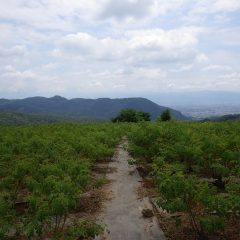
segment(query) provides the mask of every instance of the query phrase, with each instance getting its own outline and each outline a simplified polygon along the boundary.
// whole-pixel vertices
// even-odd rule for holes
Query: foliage
[[[114,123],[119,122],[135,122],[146,121],[150,121],[150,114],[146,112],[138,111],[136,111],[132,109],[123,109],[116,117],[112,119],[113,124]]]
[[[227,218],[232,217],[239,219],[240,207],[240,187],[239,183],[240,175],[240,122],[202,123],[165,121],[167,122],[149,122],[136,120],[141,114],[135,112],[135,119],[137,123],[103,124],[92,124],[80,125],[76,124],[42,125],[19,127],[0,127],[0,239],[6,239],[10,232],[14,234],[14,238],[42,239],[46,232],[51,233],[60,239],[82,239],[95,236],[101,231],[101,227],[97,224],[84,221],[66,229],[66,221],[70,213],[74,211],[83,194],[89,185],[97,187],[103,183],[104,179],[97,180],[90,178],[91,170],[96,162],[113,155],[115,147],[127,131],[130,144],[128,149],[138,160],[151,166],[152,171],[151,175],[159,192],[158,204],[170,213],[183,212],[189,215],[193,228],[200,239],[205,239],[223,229]],[[126,117],[133,116],[132,111],[127,110]],[[175,219],[177,224],[181,224],[181,217]],[[129,158],[129,164],[134,163]],[[64,235],[59,235],[61,231]]]
[[[90,184],[93,185],[94,179],[90,178],[91,171],[94,164],[99,160],[113,156],[115,145],[118,144],[125,130],[123,125],[106,124],[90,125],[64,124],[62,125],[42,125],[19,127],[0,127],[0,163],[1,167],[0,174],[0,238],[3,239],[11,232],[15,233],[15,239],[17,236],[32,239],[42,239],[46,232],[56,233],[65,228],[65,224],[69,214],[74,211],[81,196],[86,191],[86,187]],[[91,234],[91,232],[98,232],[99,228],[91,227],[84,229],[85,224],[81,224],[81,231],[85,234]]]
[[[5,126],[18,126],[34,124],[35,125],[39,124],[43,124],[72,123],[76,123],[93,122],[93,119],[88,118],[59,116],[49,115],[43,115],[29,114],[10,112],[1,112],[0,110],[0,125]]]
[[[160,116],[160,120],[163,121],[170,121],[171,119],[171,114],[168,108],[167,110],[163,111]]]
[[[147,112],[140,111],[136,112],[137,118],[138,123],[140,121],[151,121],[151,117],[149,113]]]
[[[207,239],[208,236],[222,230],[226,219],[232,216],[239,218],[240,208],[240,187],[239,183],[240,173],[239,169],[240,165],[240,136],[236,133],[240,131],[239,122],[210,123],[170,122],[163,122],[161,123],[143,123],[133,126],[128,135],[130,142],[129,148],[134,156],[143,161],[152,165],[152,175],[159,193],[159,197],[158,204],[170,213],[183,212],[187,213],[191,219],[192,227],[200,239]],[[176,221],[180,223],[181,217]]]
[[[103,231],[103,229],[101,225],[90,222],[86,220],[83,220],[69,228],[67,232],[63,234],[61,234],[62,236],[56,238],[59,239],[76,240],[76,239],[81,240],[92,238],[93,238],[98,235]]]

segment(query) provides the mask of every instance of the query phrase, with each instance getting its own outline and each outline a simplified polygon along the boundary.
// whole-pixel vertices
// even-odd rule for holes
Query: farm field
[[[79,207],[85,195],[85,201],[90,202],[92,197],[89,192],[105,191],[100,187],[109,181],[95,174],[95,170],[98,164],[108,161],[114,154],[123,137],[127,137],[126,144],[122,148],[132,154],[121,161],[128,161],[129,169],[129,174],[138,171],[144,180],[140,185],[153,205],[161,227],[167,239],[239,239],[240,201],[240,123],[236,121],[218,123],[174,122],[152,122],[104,124],[68,124],[40,125],[16,127],[0,127],[0,239],[77,239],[92,239],[104,231],[104,225],[98,222],[95,216],[91,218],[78,215]],[[114,164],[117,172],[119,166],[128,169],[125,163]],[[146,181],[152,182],[146,187]],[[125,196],[124,201],[129,197]]]
[[[220,123],[212,123],[208,122],[204,123],[192,123],[176,122],[141,124],[133,126],[129,135],[130,147],[129,149],[133,156],[138,159],[138,164],[142,165],[146,175],[150,175],[158,192],[156,200],[156,204],[160,209],[163,218],[171,218],[175,224],[171,226],[171,221],[168,220],[161,223],[166,225],[165,234],[171,239],[240,239],[240,233],[240,167],[240,126],[239,122],[228,122]]]
[[[0,0],[0,101],[0,240],[240,240],[240,42],[240,0],[119,0]]]
[[[115,145],[120,141],[122,133],[122,128],[118,125],[108,124],[88,125],[64,124],[62,125],[44,125],[20,127],[0,127],[0,134],[0,239],[44,239],[48,236],[52,239],[85,239],[99,233],[101,227],[93,222],[86,221],[81,219],[77,222],[70,224],[69,219],[70,214],[76,212],[82,195],[89,189],[100,184],[102,180],[98,179],[91,175],[92,169],[97,162],[112,156],[114,152]]]

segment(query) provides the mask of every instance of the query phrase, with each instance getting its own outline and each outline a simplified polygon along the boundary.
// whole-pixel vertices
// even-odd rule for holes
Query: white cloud
[[[27,50],[25,46],[19,45],[14,46],[9,48],[5,48],[1,47],[0,50],[0,58],[20,57],[21,57],[27,53]]]
[[[192,5],[187,12],[183,15],[182,19],[185,23],[186,24],[199,24],[204,25],[202,24],[210,25],[214,23],[214,24],[223,25],[227,23],[231,22],[231,13],[234,13],[240,10],[240,1],[238,0],[203,0],[199,1],[192,1]]]
[[[217,11],[235,11],[240,9],[240,4],[239,0],[215,0],[213,4],[213,12],[214,10]]]
[[[6,72],[15,72],[15,68],[11,65],[7,65],[3,67],[3,71]]]
[[[67,55],[71,57],[74,56],[80,59],[85,60],[87,57],[95,59],[103,59],[107,60],[120,58],[122,56],[124,47],[121,45],[125,44],[124,40],[113,39],[109,37],[105,38],[98,38],[86,33],[81,33],[74,34],[70,34],[66,36],[61,40],[60,45],[60,49],[54,51],[60,55]]]
[[[202,1],[198,1],[193,11],[193,12],[198,13],[210,13],[227,12],[231,12],[236,11],[240,9],[240,1],[238,0],[200,0]]]
[[[225,88],[228,81],[228,88],[235,88],[239,79],[237,74],[240,56],[239,47],[240,37],[236,11],[240,11],[240,0],[203,0],[199,1],[183,0],[81,0],[9,0],[0,2],[0,9],[4,9],[0,14],[0,79],[1,93],[13,90],[17,92],[28,91],[28,93],[64,93],[69,92],[86,93],[102,91],[145,91],[171,89],[170,90],[212,88]]]
[[[58,64],[51,62],[49,63],[44,65],[41,67],[45,70],[53,70],[57,68],[58,68]]]
[[[204,0],[193,2],[189,0],[123,0],[119,1],[111,0],[60,0],[9,0],[0,2],[0,8],[5,10],[0,12],[0,18],[7,20],[14,21],[25,26],[31,26],[37,29],[57,29],[65,31],[75,31],[83,24],[88,25],[92,23],[95,24],[113,23],[112,20],[124,25],[125,28],[128,28],[128,22],[124,20],[132,20],[136,24],[140,21],[166,15],[168,13],[182,10],[185,8],[190,8],[190,12],[194,14],[199,13],[216,13],[236,11],[240,9],[240,4],[239,0]]]
[[[196,58],[197,62],[200,63],[205,63],[209,61],[209,59],[207,55],[203,53],[199,54],[198,54]]]
[[[163,15],[174,10],[178,9],[190,0],[123,0],[119,1],[111,0],[60,0],[9,0],[9,1],[0,1],[0,8],[5,10],[0,12],[0,17],[7,20],[16,21],[25,25],[32,26],[38,29],[57,29],[67,31],[76,30],[79,22],[85,22],[87,25],[89,22],[106,21],[112,23],[111,19],[119,23],[127,19],[139,21],[139,20],[148,19]],[[125,27],[128,27],[126,23]]]
[[[94,81],[96,82],[92,82],[91,85],[93,87],[98,87],[96,88],[103,87],[103,83],[99,81]]]
[[[163,16],[170,12],[172,12],[181,8],[186,4],[190,2],[190,0],[124,0],[120,1],[110,0],[106,0],[104,5],[102,3],[102,8],[99,17],[102,19],[113,19],[116,21],[120,22],[124,21],[129,22],[126,20],[132,20],[141,21],[158,17],[159,16]]]
[[[220,65],[216,65],[212,64],[207,66],[202,69],[204,71],[215,71],[213,70],[220,71],[228,71],[232,70],[232,67],[228,66]]]
[[[15,79],[30,80],[39,80],[43,79],[43,77],[31,70],[25,70],[21,71],[16,69],[12,65],[8,65],[4,67],[3,70],[2,74],[0,76],[3,79],[10,79],[17,80]]]
[[[127,85],[123,84],[117,84],[113,86],[113,89],[119,89],[117,90],[122,89],[126,89],[127,87]]]
[[[194,65],[194,63],[190,64],[180,64],[178,68],[169,70],[172,72],[177,72],[175,73],[182,72],[188,71],[192,69]]]
[[[201,29],[189,27],[187,28],[183,28],[166,31],[162,29],[155,29],[136,31],[131,31],[126,34],[130,37],[130,42],[131,48],[135,49],[150,50],[160,49],[167,50],[175,50],[179,49],[195,47],[196,46],[198,42],[197,35],[199,34],[200,30]]]
[[[230,22],[232,20],[229,18],[230,17],[225,14],[227,13],[219,13],[221,14],[216,14],[214,17],[214,19],[215,23],[222,24]]]
[[[65,57],[74,57],[83,61],[96,59],[95,60],[107,61],[112,60],[123,60],[133,64],[148,64],[162,62],[172,62],[183,61],[196,58],[197,53],[198,35],[201,31],[197,28],[189,27],[190,28],[185,28],[167,31],[160,29],[156,29],[136,31],[128,31],[123,34],[122,37],[117,39],[112,37],[102,38],[98,38],[89,34],[85,33],[69,34],[62,39],[60,43],[59,49],[55,49],[53,53],[58,57],[60,56]]]
[[[61,80],[54,77],[52,77],[40,74],[30,69],[23,70],[23,71],[15,69],[13,66],[4,66],[3,71],[0,75],[0,83],[1,87],[0,92],[2,95],[4,92],[15,93],[24,92],[28,92],[30,95],[33,91],[36,94],[42,94],[42,93],[46,94],[48,93],[53,94],[57,92],[59,93],[63,93],[66,89],[66,82],[61,81]]]
[[[216,37],[221,44],[227,46],[233,46],[239,47],[240,45],[240,27],[238,26],[236,27],[232,27],[224,28],[220,30],[215,31]]]
[[[223,79],[239,80],[238,81],[240,80],[240,73],[238,72],[232,72],[230,73],[218,76],[218,78]]]
[[[152,6],[154,5],[154,0],[123,0],[119,1],[111,0],[106,2],[106,5],[102,10],[99,17],[104,19],[105,18],[113,18],[118,20],[122,20],[128,18],[142,18],[150,14]]]
[[[5,10],[0,12],[0,17],[4,19],[13,20],[26,25],[34,27],[40,29],[58,29],[65,30],[69,31],[74,29],[73,22],[74,24],[74,18],[80,18],[87,19],[94,18],[98,13],[101,5],[104,0],[91,0],[87,1],[83,0],[44,0],[11,0],[7,1],[0,1],[0,8]]]

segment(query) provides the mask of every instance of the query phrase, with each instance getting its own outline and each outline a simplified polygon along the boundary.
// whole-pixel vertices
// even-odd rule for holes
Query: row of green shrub
[[[41,239],[47,233],[53,236],[61,231],[65,229],[66,221],[70,213],[74,212],[81,196],[86,190],[86,186],[94,180],[90,176],[93,165],[98,161],[113,155],[115,146],[120,140],[123,133],[121,125],[107,124],[86,125],[68,124],[61,125],[41,125],[21,127],[0,127],[0,239],[7,239],[11,236],[15,239],[23,237],[27,239]],[[76,233],[83,232],[86,236],[82,223],[79,232],[75,227],[70,230]],[[99,228],[95,226],[91,228],[95,234]],[[79,233],[78,239],[83,236]]]
[[[151,165],[152,175],[159,193],[158,205],[171,213],[181,212],[185,212],[189,214],[193,228],[200,239],[207,239],[208,236],[224,229],[224,225],[228,219],[232,217],[239,220],[240,206],[240,122],[209,123],[171,122],[161,123],[141,123],[134,126],[129,134],[130,150],[135,157],[142,163]],[[177,224],[181,224],[181,217],[175,219]]]

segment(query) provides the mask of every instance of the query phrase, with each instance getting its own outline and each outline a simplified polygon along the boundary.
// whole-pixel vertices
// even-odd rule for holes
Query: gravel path
[[[148,218],[144,218],[142,215],[142,209],[152,209],[152,206],[147,198],[140,199],[137,193],[137,189],[141,186],[141,179],[134,165],[129,165],[128,160],[131,159],[124,146],[128,143],[126,140],[117,148],[117,152],[113,161],[109,163],[109,168],[116,170],[107,174],[107,177],[111,182],[108,189],[111,200],[107,201],[105,205],[104,211],[101,217],[101,224],[106,226],[104,234],[96,239],[101,240],[165,240],[164,234],[158,225],[158,222],[155,216]]]

